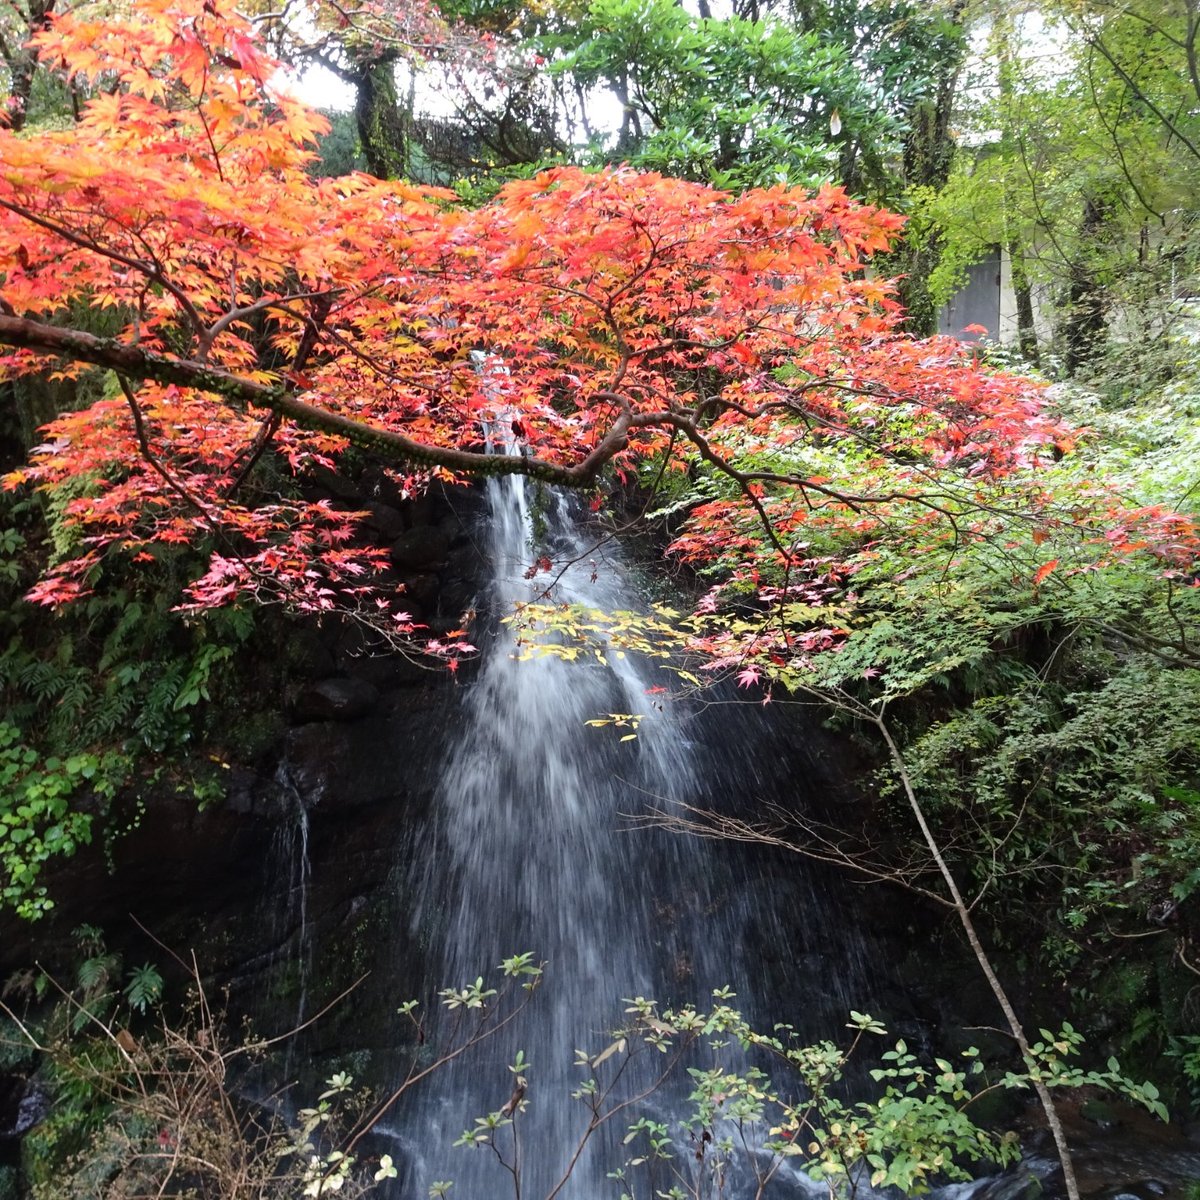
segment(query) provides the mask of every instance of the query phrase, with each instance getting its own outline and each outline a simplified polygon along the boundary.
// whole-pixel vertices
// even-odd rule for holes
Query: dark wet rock
[[[1045,1194],[1042,1180],[1029,1168],[1022,1166],[991,1181],[972,1194],[972,1200],[1039,1200]]]
[[[366,498],[397,509],[407,502],[403,489],[393,476],[384,468],[379,466],[369,466],[364,469],[359,477],[360,493]]]
[[[405,532],[406,526],[405,518],[399,509],[379,502],[372,502],[367,505],[367,515],[363,520],[364,528],[379,537],[381,542],[389,542],[399,537]]]
[[[438,523],[438,529],[448,540],[451,546],[457,547],[462,545],[469,540],[471,526],[463,515],[456,512],[451,512],[442,518]]]
[[[382,632],[357,623],[348,623],[337,638],[335,659],[337,674],[368,681],[383,691],[392,686],[404,686],[411,677],[408,662]],[[401,592],[395,598],[395,610],[408,613],[413,622],[421,623],[425,610]]]
[[[51,1098],[47,1089],[37,1081],[27,1080],[19,1076],[0,1076],[0,1139],[20,1137],[39,1123],[48,1115],[51,1107]]]
[[[416,603],[428,608],[434,606],[439,596],[440,586],[439,576],[429,572],[417,572],[404,575],[401,580],[404,590],[402,601],[406,603],[410,597]]]
[[[443,564],[449,551],[449,540],[436,526],[418,526],[409,530],[393,543],[390,553],[392,562],[402,570],[424,570]]]
[[[409,655],[394,651],[389,653],[366,653],[348,662],[348,668],[356,677],[371,683],[383,694],[398,688],[407,688],[430,683],[430,664],[415,651]]]
[[[310,477],[317,486],[334,498],[349,503],[359,503],[362,499],[362,492],[356,483],[331,468],[317,465],[310,470]]]
[[[294,675],[302,679],[318,679],[333,673],[335,660],[328,636],[313,628],[298,628],[290,633],[286,649],[289,665]]]
[[[398,694],[374,713],[356,722],[320,722],[295,727],[288,732],[280,769],[294,790],[297,801],[305,810],[320,806],[355,807],[390,802],[403,795],[412,796],[415,778],[425,779],[430,757],[443,742],[444,723],[439,704],[422,689],[412,689]],[[423,682],[436,685],[438,677],[432,672],[423,672]]]
[[[428,491],[406,502],[404,506],[404,511],[409,527],[414,528],[436,525],[446,511],[446,502],[444,497],[436,491]]]
[[[379,700],[379,691],[374,685],[361,678],[327,678],[305,688],[299,693],[293,706],[293,717],[300,722],[345,721],[355,720],[364,716],[375,708]]]
[[[0,1138],[17,1136],[19,1106],[25,1090],[26,1082],[23,1078],[10,1075],[0,1075]]]
[[[1112,1105],[1098,1098],[1089,1098],[1080,1105],[1079,1114],[1083,1120],[1095,1125],[1104,1130],[1116,1129],[1120,1123],[1118,1116]]]
[[[456,622],[475,604],[480,588],[477,580],[461,575],[443,577],[439,597],[439,609],[442,615]]]
[[[231,813],[250,815],[276,814],[285,811],[287,806],[284,798],[279,795],[279,786],[277,781],[260,773],[236,764],[230,764],[220,780],[224,788],[223,807]]]
[[[360,659],[383,650],[384,646],[380,635],[359,622],[346,620],[341,625],[333,642],[333,653],[339,668],[350,674],[357,674],[351,669],[347,670],[348,664],[352,664]]]

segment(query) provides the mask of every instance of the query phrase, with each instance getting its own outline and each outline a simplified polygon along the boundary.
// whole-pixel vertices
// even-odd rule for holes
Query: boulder
[[[450,512],[438,521],[438,529],[448,538],[451,545],[456,546],[460,545],[467,541],[474,526],[461,514],[457,512]]]
[[[304,680],[320,679],[332,673],[336,667],[328,633],[310,627],[298,626],[290,632],[286,650],[290,669],[293,676]]]
[[[404,593],[401,604],[408,608],[409,598],[427,610],[436,606],[436,602],[440,591],[440,581],[436,574],[429,572],[414,572],[405,574],[402,578]]]
[[[0,1139],[19,1138],[48,1115],[52,1106],[52,1100],[48,1090],[44,1084],[24,1079],[18,1076],[0,1076]]]
[[[352,481],[331,468],[320,465],[313,465],[310,470],[310,476],[315,484],[335,499],[349,503],[361,503],[362,494],[358,486]]]

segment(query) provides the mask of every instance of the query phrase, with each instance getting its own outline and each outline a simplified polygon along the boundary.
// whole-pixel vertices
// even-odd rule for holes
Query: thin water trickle
[[[306,1019],[313,950],[309,929],[309,896],[311,885],[311,861],[309,851],[309,816],[305,798],[296,784],[285,761],[276,771],[276,781],[283,795],[288,798],[289,820],[281,823],[275,836],[273,893],[284,901],[273,906],[275,932],[282,959],[287,968],[281,976],[287,983],[294,1028],[299,1027]],[[290,1071],[293,1048],[289,1041],[286,1066]]]

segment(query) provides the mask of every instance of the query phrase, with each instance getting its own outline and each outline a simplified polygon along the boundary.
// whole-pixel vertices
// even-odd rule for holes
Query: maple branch
[[[774,548],[783,558],[785,563],[790,563],[791,555],[776,534],[773,524],[761,500],[751,486],[751,476],[737,469],[727,460],[715,452],[693,422],[685,417],[668,414],[670,423],[680,430],[696,447],[701,457],[736,483],[757,513],[765,533]]]
[[[117,372],[117,380],[131,411],[135,429],[135,434],[142,456],[147,463],[186,504],[195,508],[214,532],[220,533],[221,529],[209,507],[197,497],[169,472],[153,452],[149,442],[143,414],[135,396],[125,376]]]
[[[784,484],[798,489],[811,509],[807,492],[812,491],[844,505],[856,513],[867,507],[896,502],[915,503],[946,518],[959,538],[958,514],[938,501],[919,491],[893,491],[874,494],[848,492],[800,475],[767,471],[741,471],[715,452],[698,429],[698,417],[708,408],[715,406],[724,407],[751,418],[776,408],[792,408],[786,400],[763,405],[759,410],[752,410],[723,398],[712,398],[696,406],[691,417],[664,413],[663,422],[679,428],[693,443],[704,459],[735,482],[752,503],[770,532],[769,521],[751,488],[752,484]],[[1041,516],[1022,514],[987,504],[976,497],[962,498],[961,502],[980,511],[1012,516],[1037,522]],[[852,436],[863,444],[887,453],[886,448],[875,444],[855,431],[815,417],[814,422],[832,431]],[[829,386],[866,396],[878,394],[869,390],[815,380],[800,386],[800,390]],[[940,482],[940,495],[954,497],[953,486]],[[787,555],[772,533],[771,541],[782,554]],[[919,467],[913,467],[915,472],[929,478],[929,473]],[[811,414],[796,410],[807,421]]]
[[[330,299],[344,291],[343,287],[324,291],[310,291],[294,293],[283,296],[265,296],[250,304],[230,309],[202,332],[195,360],[204,364],[217,336],[235,322],[275,306],[293,316],[293,311],[285,306],[292,301]],[[293,363],[293,370],[300,369]]]
[[[325,326],[322,332],[327,339],[340,347],[352,357],[357,359],[381,378],[391,383],[396,383],[402,378],[376,357],[365,352],[349,338],[344,335],[334,326]],[[303,322],[311,321],[307,314],[298,313],[282,300],[278,300],[274,305],[278,310]],[[421,388],[431,393],[435,390],[428,385],[415,380],[404,380],[407,386]],[[336,295],[336,291],[325,293],[317,293],[313,295]],[[290,370],[294,374],[296,370],[294,363]]]
[[[211,128],[204,112],[203,105],[208,82],[208,65],[206,61],[203,73],[199,96],[196,98],[195,109],[211,151],[214,164],[220,181],[224,184],[225,178],[219,152],[212,134]]]
[[[631,430],[670,423],[673,415],[663,412],[632,414],[626,399],[613,393],[598,393],[596,397],[616,404],[620,412],[607,433],[586,456],[573,465],[563,465],[535,457],[470,451],[433,445],[311,405],[296,398],[289,385],[269,386],[233,373],[190,360],[173,358],[116,340],[0,314],[0,344],[92,364],[123,375],[203,391],[232,403],[267,409],[304,427],[346,438],[349,442],[391,460],[408,461],[472,474],[493,475],[521,475],[575,489],[589,485],[607,463],[627,447]]]
[[[169,292],[179,304],[198,334],[203,335],[204,322],[188,295],[169,279],[156,262],[132,257],[85,236],[19,205],[0,199],[0,207],[80,248],[109,259],[140,273]]]
[[[281,415],[277,412],[271,412],[261,425],[246,454],[246,460],[236,476],[224,491],[223,498],[227,500],[234,496],[256,465],[277,431],[281,422]]]
[[[302,371],[319,340],[323,327],[331,309],[334,292],[313,294],[312,314],[304,314],[305,328],[290,368],[293,377]],[[224,493],[226,500],[234,495],[253,469],[281,424],[281,414],[274,410],[263,423],[250,448],[244,465]]]

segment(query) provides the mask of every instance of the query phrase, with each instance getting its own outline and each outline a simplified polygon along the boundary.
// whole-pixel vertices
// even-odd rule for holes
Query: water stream
[[[661,666],[611,650],[578,663],[547,656],[521,660],[509,629],[499,626],[463,703],[453,750],[441,776],[434,828],[424,832],[413,856],[421,872],[411,919],[414,936],[431,942],[440,980],[460,987],[514,954],[530,951],[546,963],[546,980],[519,1028],[440,1074],[407,1120],[403,1139],[411,1170],[394,1195],[423,1198],[433,1180],[453,1179],[459,1200],[486,1200],[512,1194],[512,1183],[489,1152],[450,1148],[475,1117],[501,1108],[514,1088],[507,1066],[519,1048],[529,1063],[528,1111],[521,1117],[521,1197],[550,1196],[586,1123],[586,1112],[569,1094],[581,1079],[573,1064],[576,1047],[596,1053],[622,1018],[624,998],[645,995],[665,1003],[707,1004],[715,987],[732,986],[744,1008],[754,1010],[754,971],[745,951],[749,929],[759,938],[788,935],[765,924],[819,920],[814,914],[780,914],[778,900],[739,875],[735,857],[708,842],[655,831],[630,831],[627,815],[664,800],[723,805],[732,786],[749,796],[778,768],[768,742],[749,750],[732,708],[693,713],[659,702],[657,690],[672,682]],[[547,575],[526,578],[529,565],[542,554],[569,566],[553,585],[553,600],[610,611],[639,606],[619,554],[610,544],[599,550],[563,496],[540,492],[541,512],[532,512],[535,494],[523,481],[512,478],[488,482],[487,549],[494,575],[480,607],[495,619],[547,589]],[[560,1196],[585,1200],[613,1193],[604,1175],[614,1149],[612,1137],[589,1147]],[[613,712],[643,715],[637,739],[621,741],[628,729],[588,727],[587,720]],[[809,984],[837,995],[861,974],[833,963]]]
[[[643,603],[619,548],[598,541],[569,499],[510,478],[487,483],[487,513],[479,531],[490,575],[479,596],[482,659],[449,708],[448,753],[412,744],[394,754],[439,762],[431,816],[405,827],[400,945],[407,946],[392,985],[397,1003],[414,994],[412,946],[429,985],[462,987],[482,975],[492,984],[501,959],[529,950],[546,964],[546,979],[519,1022],[428,1079],[378,1129],[401,1174],[385,1191],[388,1200],[426,1200],[435,1181],[452,1180],[451,1200],[601,1200],[621,1194],[607,1173],[628,1155],[620,1143],[628,1124],[643,1114],[670,1123],[683,1159],[689,1155],[679,1090],[649,1100],[591,1141],[560,1190],[559,1185],[587,1123],[587,1110],[570,1096],[582,1080],[574,1051],[595,1054],[608,1045],[631,996],[705,1007],[715,988],[732,987],[740,1007],[760,1030],[789,1021],[804,1041],[842,1037],[849,1008],[883,1014],[897,999],[879,979],[892,973],[843,877],[793,857],[630,827],[629,815],[675,800],[747,815],[764,800],[799,806],[820,801],[821,778],[793,720],[773,720],[769,710],[709,695],[704,704],[666,699],[657,689],[676,683],[662,665],[609,649],[569,662],[554,656],[524,657],[512,629],[501,622],[523,601],[549,596],[553,601],[608,611],[639,608]],[[1163,1189],[1196,1176],[1192,1149],[1132,1149],[1081,1131],[1080,1157],[1098,1180],[1155,1179],[1141,1199],[1183,1194]],[[519,1166],[519,1185],[491,1151],[453,1146],[476,1118],[499,1109],[513,1096],[512,1061],[524,1054],[527,1108],[518,1116],[519,1150],[503,1135],[503,1153]],[[288,921],[307,943],[308,826],[300,815],[279,855],[287,879]],[[1005,1200],[1024,1176],[1020,1172],[938,1191],[939,1200]],[[796,1200],[824,1194],[808,1177],[781,1172],[766,1191],[770,1200]],[[641,715],[637,739],[622,741],[628,728],[588,726],[588,720],[616,712]],[[443,1043],[446,1027],[430,1012],[423,1062]],[[755,1195],[734,1176],[723,1195],[732,1200]],[[303,1017],[309,963],[301,954],[299,1016]],[[1032,1152],[1024,1166],[1046,1176],[1054,1165]],[[528,569],[545,555],[554,571]]]

